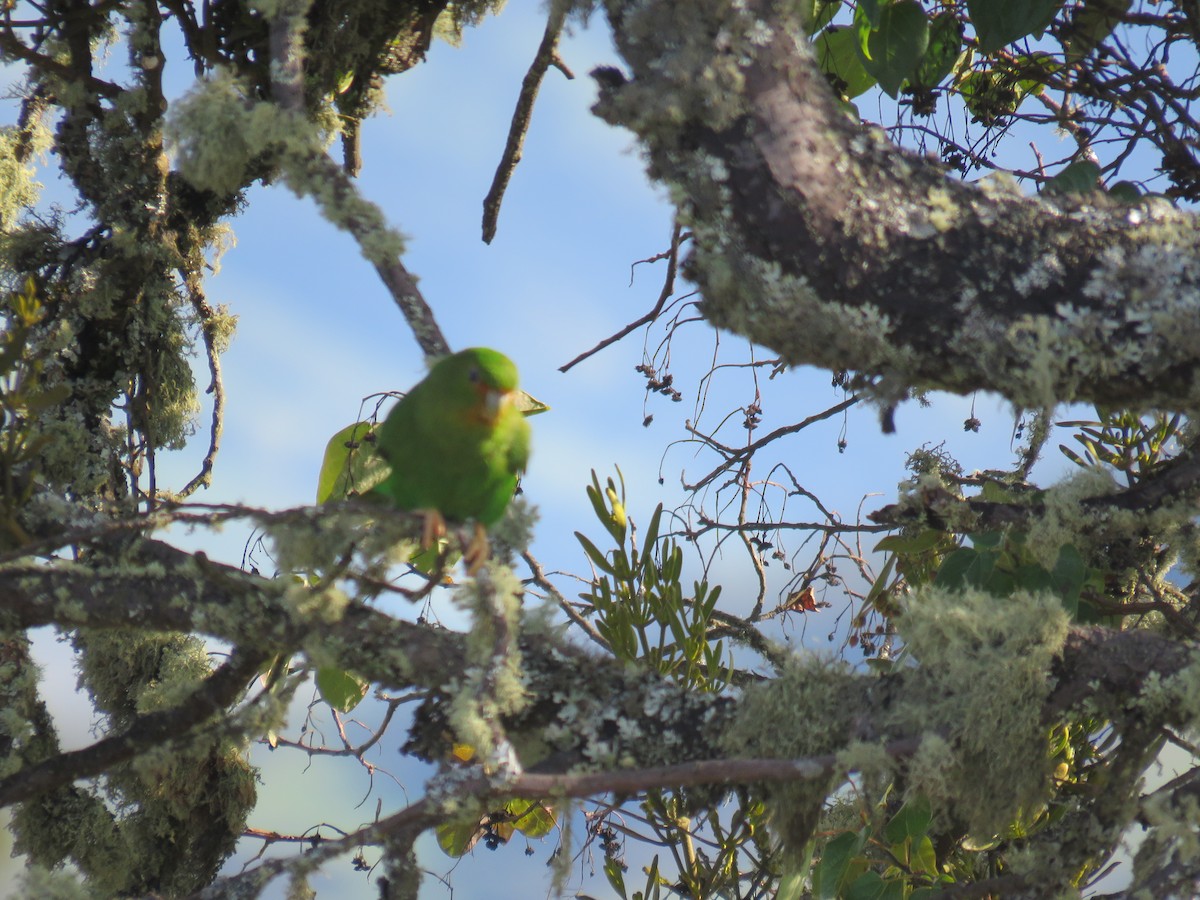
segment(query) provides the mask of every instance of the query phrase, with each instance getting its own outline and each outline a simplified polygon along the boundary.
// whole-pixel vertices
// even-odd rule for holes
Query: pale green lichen
[[[1081,469],[1047,490],[1043,496],[1043,509],[1040,515],[1032,519],[1029,525],[1026,546],[1039,564],[1048,570],[1053,570],[1061,548],[1070,545],[1082,550],[1083,534],[1095,525],[1095,513],[1087,511],[1081,502],[1089,498],[1106,496],[1116,492],[1117,486],[1110,472],[1100,467],[1089,467]]]
[[[846,746],[848,722],[843,703],[830,701],[855,695],[854,674],[844,663],[806,656],[793,658],[774,680],[746,688],[738,704],[736,715],[719,741],[721,752],[732,757],[801,758],[837,752]],[[798,857],[809,840],[835,778],[806,779],[772,786],[768,789],[767,802],[772,827],[790,854]]]
[[[479,756],[486,759],[497,750],[495,736],[499,719],[519,713],[528,699],[517,641],[520,627],[520,598],[523,592],[520,582],[508,567],[488,564],[473,579],[463,584],[454,594],[456,603],[471,612],[472,623],[466,642],[467,668],[457,682],[449,707],[449,720],[457,738],[475,748]]]
[[[27,865],[18,877],[16,899],[21,900],[95,900],[96,894],[93,889],[79,882],[73,873],[60,870],[53,870],[37,864]]]
[[[16,152],[17,144],[25,138],[16,128],[0,128],[0,235],[10,232],[16,227],[19,217],[34,205],[39,197],[42,185],[35,180],[36,168],[27,162],[19,161]],[[35,137],[33,151],[40,153],[48,149],[49,137],[47,130],[39,127],[32,132]]]
[[[974,835],[997,833],[1024,810],[1035,809],[1047,796],[1051,784],[1047,746],[1047,730],[1040,718],[1050,686],[1050,666],[1065,641],[1069,620],[1055,595],[1017,591],[1004,598],[976,590],[951,591],[930,587],[917,591],[906,600],[904,614],[897,621],[902,635],[918,663],[903,703],[892,712],[897,727],[921,721],[927,736],[908,769],[910,789],[927,793],[935,810],[954,811]]]

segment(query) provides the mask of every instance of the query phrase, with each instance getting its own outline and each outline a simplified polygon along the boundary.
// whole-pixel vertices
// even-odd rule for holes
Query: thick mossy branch
[[[706,318],[776,350],[788,361],[857,372],[881,402],[896,402],[912,387],[994,391],[1029,409],[1069,400],[1088,400],[1110,406],[1191,408],[1200,400],[1200,238],[1195,217],[1154,199],[1123,206],[1097,195],[1078,200],[1027,197],[999,180],[970,187],[945,176],[938,165],[896,148],[879,132],[861,126],[840,109],[804,40],[796,4],[766,0],[737,4],[708,0],[686,4],[609,0],[609,18],[632,77],[602,69],[598,115],[639,134],[652,176],[666,183],[695,242],[685,273],[702,287]]]

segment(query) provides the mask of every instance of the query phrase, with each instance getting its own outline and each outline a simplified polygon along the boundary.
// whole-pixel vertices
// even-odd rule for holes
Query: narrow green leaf
[[[652,565],[651,561],[653,557],[653,551],[657,542],[663,510],[663,505],[660,503],[656,508],[647,527],[642,549],[643,565]]]
[[[581,545],[584,551],[596,568],[612,576],[616,577],[616,571],[613,566],[605,557],[603,553],[585,536],[580,532],[576,531],[574,534]]]
[[[603,868],[605,875],[613,889],[618,893],[622,900],[627,900],[628,896],[625,885],[622,868],[616,859],[610,857],[605,860]]]
[[[937,546],[944,538],[944,532],[931,529],[926,529],[913,536],[899,535],[889,535],[881,539],[876,545],[875,551],[889,551],[902,555],[909,555],[919,553]]]

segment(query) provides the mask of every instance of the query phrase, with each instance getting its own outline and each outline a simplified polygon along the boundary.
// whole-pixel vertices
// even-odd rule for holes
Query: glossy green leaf
[[[364,699],[370,686],[370,682],[351,672],[332,667],[319,667],[316,673],[316,684],[323,700],[339,712],[349,713]]]
[[[854,28],[835,26],[824,30],[815,40],[814,47],[821,70],[833,80],[846,98],[855,98],[876,85],[876,79],[864,67],[858,47],[858,38]]]
[[[340,430],[328,441],[319,473],[316,500],[317,504],[344,499],[351,494],[364,495],[387,478],[391,468],[387,462],[374,451],[374,443],[369,438],[375,428],[368,422],[358,422]]]
[[[864,47],[860,45],[864,68],[877,79],[881,88],[893,98],[898,96],[901,85],[914,74],[928,47],[930,35],[929,19],[920,4],[914,0],[897,0],[881,8],[878,26],[868,33]]]
[[[1048,26],[1063,4],[1063,0],[967,0],[967,8],[976,32],[980,48],[985,53],[991,53],[1017,40],[1032,35],[1039,35]]]

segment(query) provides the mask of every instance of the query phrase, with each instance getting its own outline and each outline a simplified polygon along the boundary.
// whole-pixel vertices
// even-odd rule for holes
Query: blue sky
[[[631,138],[592,117],[591,67],[618,61],[599,18],[564,42],[561,55],[577,76],[573,82],[551,69],[543,85],[522,162],[511,182],[493,244],[479,240],[481,205],[499,157],[522,78],[542,36],[541,3],[518,0],[467,36],[462,49],[436,43],[426,63],[388,84],[388,112],[365,123],[360,187],[410,239],[405,264],[416,275],[452,346],[492,345],[516,359],[526,390],[553,408],[534,420],[534,453],[524,490],[543,516],[532,551],[548,568],[586,572],[573,530],[599,535],[583,490],[593,467],[604,477],[619,464],[628,482],[631,514],[643,523],[656,503],[678,504],[680,473],[695,477],[715,461],[690,445],[666,446],[682,437],[685,418],[713,426],[727,410],[754,399],[754,386],[742,369],[721,373],[702,411],[694,387],[713,359],[738,362],[748,355],[745,341],[698,324],[688,327],[673,349],[676,383],[686,396],[678,405],[656,396],[644,407],[643,381],[633,368],[644,359],[640,332],[563,375],[558,367],[654,306],[663,266],[639,266],[630,287],[630,264],[667,248],[672,217],[661,190],[648,184]],[[387,293],[348,236],[325,224],[312,203],[275,186],[251,190],[247,211],[231,223],[238,239],[208,287],[210,300],[240,315],[238,334],[223,361],[228,403],[225,437],[212,488],[194,499],[278,508],[312,503],[322,453],[328,437],[357,418],[363,396],[411,386],[424,372],[421,354]],[[977,398],[974,411],[984,424],[980,434],[963,432],[971,398],[937,397],[930,408],[909,404],[897,415],[898,434],[882,436],[873,410],[857,409],[791,439],[785,454],[804,484],[850,521],[867,494],[866,512],[892,501],[908,450],[941,441],[968,469],[1002,467],[1010,458],[1011,416],[997,400]],[[373,795],[365,771],[351,763],[309,762],[294,752],[256,753],[267,780],[252,825],[291,832],[323,820],[348,830],[373,818],[377,796],[384,797],[384,813],[403,801],[403,794],[378,774]],[[457,896],[484,896],[479,885],[513,884],[521,897],[546,891],[548,841],[527,859],[516,846],[463,861],[453,876]],[[764,432],[840,401],[825,372],[798,370],[763,384]],[[60,649],[49,639],[39,642],[58,713],[85,726],[69,732],[69,744],[90,741],[84,707],[71,693],[74,677]],[[736,549],[712,563],[731,610],[744,612],[756,579]],[[232,525],[219,534],[195,533],[180,538],[218,558],[239,562],[248,531]],[[793,618],[781,636],[823,648],[840,603],[825,613]],[[194,448],[160,457],[159,483],[182,486],[197,468],[205,442],[199,434]],[[314,883],[323,896],[374,897],[374,889],[345,865]],[[395,759],[396,731],[382,761],[419,797],[421,770]],[[423,863],[440,873],[454,865],[425,839]],[[607,891],[602,874],[568,884],[600,897]],[[182,86],[191,75],[191,64],[178,56],[167,65]],[[427,879],[423,896],[449,896],[435,880]],[[47,171],[47,197],[66,196]],[[647,411],[656,417],[650,429],[641,425]]]

